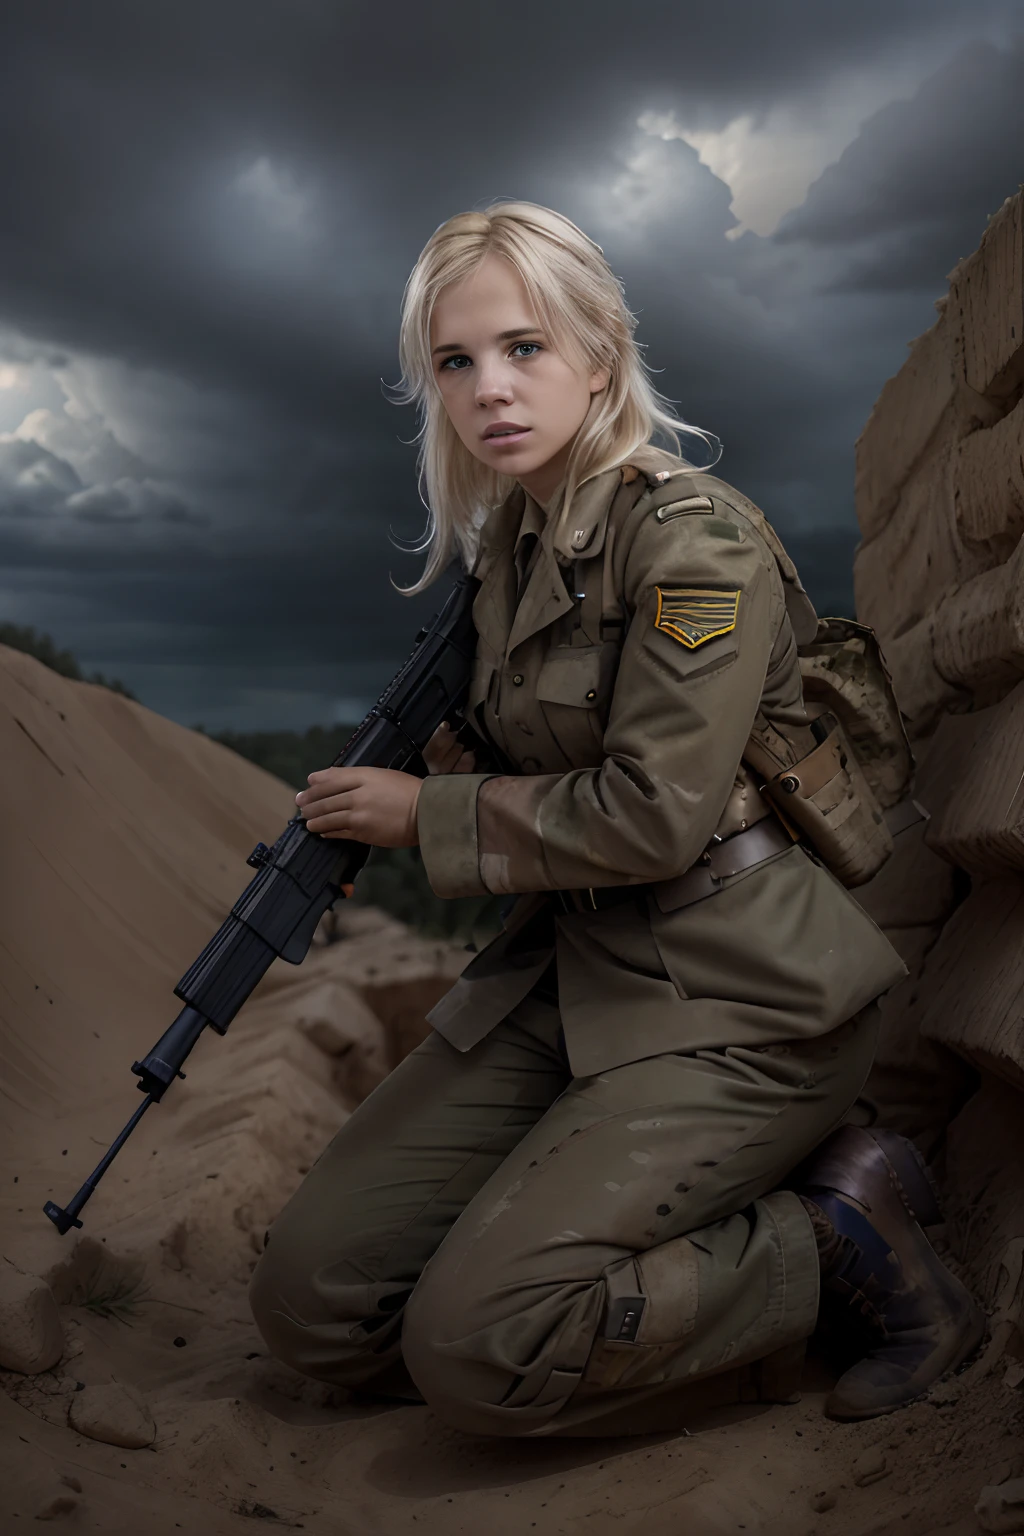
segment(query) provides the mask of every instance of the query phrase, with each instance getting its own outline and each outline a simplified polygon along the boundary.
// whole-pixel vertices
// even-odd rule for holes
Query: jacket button
[[[515,686],[521,686],[524,681],[524,676],[518,673],[513,676],[512,681]]]
[[[597,698],[596,690],[590,689],[585,696],[587,701],[593,701]]]

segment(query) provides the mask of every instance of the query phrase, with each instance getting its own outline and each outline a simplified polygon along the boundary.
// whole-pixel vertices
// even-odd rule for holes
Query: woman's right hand
[[[473,772],[476,766],[474,753],[463,746],[446,720],[437,729],[424,748],[422,755],[431,775],[439,774]]]

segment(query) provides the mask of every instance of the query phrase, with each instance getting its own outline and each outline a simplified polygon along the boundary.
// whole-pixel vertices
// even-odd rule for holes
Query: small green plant
[[[131,1320],[138,1315],[141,1306],[149,1298],[149,1288],[145,1281],[143,1273],[119,1272],[106,1269],[101,1265],[78,1284],[73,1299],[74,1303],[101,1317],[113,1319],[131,1326]]]

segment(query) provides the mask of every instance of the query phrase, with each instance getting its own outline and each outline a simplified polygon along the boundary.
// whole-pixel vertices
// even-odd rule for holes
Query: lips
[[[499,421],[490,425],[482,434],[485,441],[517,440],[526,434],[530,429],[509,421]]]

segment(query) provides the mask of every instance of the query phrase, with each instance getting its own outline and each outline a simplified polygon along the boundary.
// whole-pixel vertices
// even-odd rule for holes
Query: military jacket
[[[740,830],[760,796],[742,757],[755,718],[805,724],[796,642],[814,633],[816,617],[793,566],[760,511],[732,487],[649,445],[580,486],[564,519],[553,502],[549,517],[520,487],[485,522],[474,572],[482,582],[473,609],[479,639],[467,710],[478,731],[495,744],[509,772],[435,775],[423,783],[418,808],[420,847],[431,887],[441,896],[525,893],[501,935],[475,959],[430,1016],[435,1027],[460,1049],[468,1049],[521,1000],[557,952],[559,999],[570,1065],[578,1076],[665,1051],[766,1044],[827,1032],[907,974],[894,948],[846,889],[798,843],[733,876],[703,900],[665,911],[658,887],[691,867],[713,839]],[[631,885],[647,887],[637,901],[597,911],[561,911],[543,892]]]

